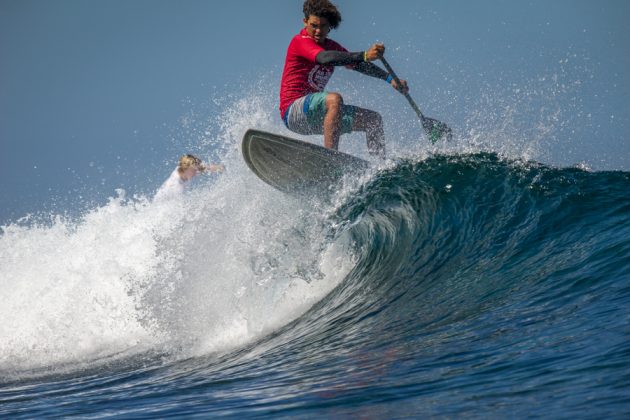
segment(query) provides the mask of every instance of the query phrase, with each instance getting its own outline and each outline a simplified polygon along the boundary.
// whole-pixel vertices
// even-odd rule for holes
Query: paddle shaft
[[[384,57],[380,57],[382,62],[388,72],[392,77],[398,86],[400,87],[402,86],[400,80],[392,68]],[[412,108],[416,113],[422,122],[425,118],[421,111],[415,102],[408,93],[404,93],[405,98],[407,99]]]

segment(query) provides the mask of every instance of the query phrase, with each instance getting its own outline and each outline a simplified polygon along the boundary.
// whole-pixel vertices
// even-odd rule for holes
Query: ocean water
[[[524,161],[512,161],[488,152],[401,160],[376,171],[332,204],[306,205],[247,178],[235,192],[234,184],[209,181],[191,192],[184,203],[159,204],[120,196],[74,221],[57,218],[49,223],[5,226],[0,242],[2,289],[0,336],[0,416],[7,418],[55,416],[102,417],[234,416],[394,418],[411,416],[624,417],[630,412],[630,173],[559,169]]]
[[[97,205],[75,217],[46,213],[2,226],[0,246],[0,418],[81,417],[165,418],[170,417],[379,418],[434,417],[463,418],[547,417],[628,418],[630,412],[630,172],[590,170],[587,166],[553,167],[529,158],[529,142],[510,155],[470,140],[467,146],[403,154],[340,187],[331,201],[305,200],[284,195],[258,180],[243,164],[238,145],[247,126],[274,131],[269,115],[248,109],[249,120],[233,124],[235,117],[227,114],[218,143],[211,144],[228,168],[225,174],[199,179],[181,201],[159,203],[121,190],[104,205]],[[358,143],[351,152],[360,154],[364,146]]]

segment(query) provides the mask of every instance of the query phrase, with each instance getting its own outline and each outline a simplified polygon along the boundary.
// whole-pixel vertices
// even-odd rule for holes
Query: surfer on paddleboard
[[[172,198],[179,196],[184,192],[187,182],[199,174],[207,172],[223,172],[225,168],[223,164],[210,164],[206,166],[199,158],[191,154],[186,154],[181,157],[176,168],[158,190],[153,200],[162,200]]]
[[[323,134],[325,147],[338,150],[340,135],[355,131],[366,132],[368,150],[370,154],[385,158],[385,147],[382,117],[378,112],[356,106],[344,104],[343,98],[339,93],[324,91],[325,87],[333,73],[335,66],[344,66],[364,74],[384,80],[403,93],[409,92],[406,80],[400,80],[400,86],[389,73],[372,63],[375,60],[382,58],[385,48],[383,44],[375,44],[365,51],[350,52],[341,45],[327,37],[331,29],[337,28],[342,19],[335,5],[326,0],[306,0],[303,5],[304,19],[304,28],[291,41],[288,48],[282,78],[280,92],[280,111],[282,119],[289,130],[305,135]]]

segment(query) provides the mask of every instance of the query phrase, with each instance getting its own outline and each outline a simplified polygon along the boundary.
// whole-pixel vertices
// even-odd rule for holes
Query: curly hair
[[[307,0],[304,2],[303,9],[305,19],[308,19],[311,15],[327,19],[331,28],[336,29],[342,20],[341,15],[336,6],[327,0]]]

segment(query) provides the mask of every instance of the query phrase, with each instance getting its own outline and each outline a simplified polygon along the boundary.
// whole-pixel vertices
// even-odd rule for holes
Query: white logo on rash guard
[[[309,72],[308,78],[308,82],[311,87],[318,90],[318,91],[322,91],[328,82],[331,77],[334,70],[333,66],[322,66],[318,64]]]

